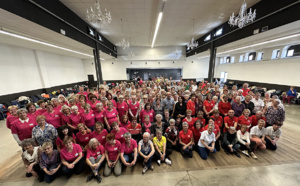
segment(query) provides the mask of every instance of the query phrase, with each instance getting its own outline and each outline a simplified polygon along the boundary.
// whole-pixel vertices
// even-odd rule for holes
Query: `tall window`
[[[240,55],[239,62],[243,62],[244,60],[244,55]]]

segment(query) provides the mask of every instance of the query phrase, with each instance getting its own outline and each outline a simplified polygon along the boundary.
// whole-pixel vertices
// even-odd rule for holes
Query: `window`
[[[233,55],[231,58],[231,63],[234,63],[235,57]]]
[[[215,33],[214,36],[218,36],[222,35],[223,29],[224,28],[222,28],[218,29]]]
[[[256,52],[251,52],[253,53],[250,53],[248,57],[248,61],[252,61],[255,60],[256,56]]]
[[[203,40],[205,41],[209,41],[211,39],[211,35],[210,34]]]
[[[244,58],[244,62],[247,62],[249,59],[249,53],[246,53]]]
[[[95,36],[95,33],[93,29],[89,27],[88,28],[89,35],[94,36]]]
[[[287,56],[288,57],[292,57],[294,54],[294,49],[290,49],[289,51],[288,49]]]
[[[102,41],[102,37],[99,33],[98,38],[98,40],[102,42],[103,40]]]
[[[277,50],[273,50],[272,57],[271,59],[278,59],[280,55],[280,49],[275,49]]]
[[[300,43],[299,45],[295,45],[291,46],[287,49],[287,52],[286,57],[289,57],[300,56]]]
[[[240,55],[240,57],[239,62],[243,62],[244,60],[244,55]]]
[[[231,62],[231,58],[229,57],[230,56],[226,57],[226,63],[230,63]]]
[[[263,58],[264,53],[263,52],[259,52],[258,54],[257,61],[261,61]]]
[[[223,64],[223,58],[220,58],[220,64]]]

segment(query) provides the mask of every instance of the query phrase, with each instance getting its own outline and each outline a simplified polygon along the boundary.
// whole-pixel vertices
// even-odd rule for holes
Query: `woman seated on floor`
[[[40,161],[39,165],[43,172],[43,176],[41,180],[43,180],[47,183],[51,183],[59,174],[59,172],[61,165],[60,154],[58,150],[53,150],[53,144],[50,142],[44,142],[42,146],[43,152],[40,157]]]
[[[86,159],[87,166],[88,164],[92,170],[92,171],[91,175],[87,177],[86,182],[88,182],[92,179],[94,178],[96,179],[98,183],[100,183],[102,179],[99,173],[99,169],[101,165],[101,164],[105,159],[105,154],[104,156],[105,151],[104,148],[99,142],[96,138],[92,138],[89,142],[87,150]]]
[[[168,149],[172,149],[178,151],[179,151],[179,144],[178,139],[179,131],[177,127],[175,125],[175,121],[174,119],[170,119],[169,124],[170,122],[170,126],[166,129],[165,136],[167,140],[167,147]]]
[[[150,139],[150,134],[149,132],[145,132],[143,135],[143,139],[139,141],[138,146],[138,152],[140,156],[143,160],[143,165],[145,165],[143,169],[142,174],[143,174],[149,169],[153,170],[154,168],[152,164],[151,163],[153,156],[155,152],[155,150],[152,141]]]
[[[277,141],[278,141],[280,137],[282,132],[281,131],[280,127],[282,126],[282,123],[277,121],[274,121],[272,126],[267,127],[265,130],[265,134],[266,148],[270,149],[271,150],[276,150],[277,148]]]
[[[158,129],[156,131],[156,135],[153,139],[153,143],[155,148],[155,158],[157,161],[158,165],[162,164],[161,163],[161,162],[165,162],[167,165],[171,165],[171,160],[168,159],[169,155],[172,153],[172,149],[167,149],[166,143],[166,139],[165,136],[162,136],[162,131]]]
[[[264,125],[265,127],[265,121],[262,119],[261,118],[258,122],[258,125],[253,127],[252,129],[251,127],[250,134],[250,140],[255,142],[256,144],[254,148],[254,152],[257,148],[257,147],[261,149],[266,149],[265,143],[266,145],[265,136],[265,130]]]
[[[69,138],[67,137],[72,137],[73,139],[73,143],[76,143],[76,138],[74,134],[70,128],[66,125],[64,125],[58,129],[58,137],[56,139],[56,144],[57,148],[59,151],[65,147],[64,142],[63,144],[64,139]]]
[[[241,147],[239,148],[241,149],[243,154],[249,157],[250,154],[252,158],[257,159],[257,157],[253,152],[253,150],[256,144],[254,141],[250,141],[250,135],[248,131],[247,132],[247,127],[246,125],[242,125],[239,131],[237,131],[237,137],[238,143],[239,143]]]
[[[200,157],[204,160],[206,160],[210,152],[213,153],[217,152],[216,151],[215,146],[216,137],[215,139],[215,133],[213,131],[215,127],[215,125],[212,121],[212,123],[208,124],[208,126],[207,130],[202,132],[201,135],[201,136],[198,142],[199,149],[199,153]]]
[[[124,134],[125,141],[122,143],[121,148],[121,152],[120,157],[123,164],[127,167],[131,167],[135,165],[137,160],[138,155],[137,150],[137,142],[133,139],[132,138],[130,133],[128,132]]]
[[[82,149],[80,146],[80,145],[73,143],[73,138],[69,136],[66,138],[65,138],[63,142],[65,146],[60,152],[60,157],[63,165],[62,166],[62,173],[67,175],[66,176],[69,178],[71,177],[73,173],[77,174],[77,175],[83,172],[84,168],[84,161],[83,156]]]
[[[228,129],[228,131],[223,133],[223,138],[222,145],[221,145],[224,150],[226,154],[230,154],[228,153],[234,154],[238,157],[240,158],[240,154],[237,151],[240,147],[239,143],[238,145],[237,142],[236,131],[235,127],[231,126]]]
[[[24,151],[22,154],[22,158],[24,165],[26,169],[26,177],[36,176],[37,177],[38,175],[39,180],[42,181],[41,170],[40,171],[39,161],[39,157],[42,152],[42,151],[38,146],[34,147],[34,140],[32,139],[24,139],[21,144]]]
[[[193,156],[192,150],[193,148],[193,132],[187,128],[189,127],[187,122],[183,122],[182,125],[183,128],[182,131],[179,132],[179,138],[180,150],[183,156],[184,155],[188,155],[191,159]]]

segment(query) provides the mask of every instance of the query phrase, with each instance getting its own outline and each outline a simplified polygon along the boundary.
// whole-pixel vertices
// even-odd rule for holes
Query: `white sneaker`
[[[142,174],[144,174],[148,169],[147,165],[146,167],[145,165],[142,171]]]
[[[160,167],[161,163],[161,160],[157,160],[157,163]]]
[[[170,161],[167,157],[165,160],[165,162],[166,164],[171,166],[172,163],[171,160]]]
[[[249,157],[249,155],[247,151],[245,150],[241,152],[243,153],[243,154]]]

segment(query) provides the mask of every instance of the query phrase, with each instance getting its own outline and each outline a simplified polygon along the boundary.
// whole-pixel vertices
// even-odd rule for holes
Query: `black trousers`
[[[247,150],[249,154],[250,153],[254,151],[253,150],[256,144],[256,142],[252,141],[250,141],[250,146],[249,144],[250,148],[249,148],[245,145],[244,145],[238,142],[238,144],[240,144],[240,149],[243,150]]]
[[[73,174],[74,173],[78,175],[79,174],[83,172],[84,168],[84,162],[85,158],[83,156],[75,165],[73,169],[70,169],[64,165],[62,165],[62,173],[67,175],[67,177],[71,177]]]
[[[274,146],[268,138],[265,138],[266,144],[266,148],[270,149],[271,150],[276,150],[277,149],[277,145],[275,144]]]
[[[155,160],[159,160],[161,156],[160,155],[160,154],[156,149],[154,155]],[[168,158],[171,153],[172,153],[172,149],[167,149],[166,147],[166,151],[165,154],[166,152],[165,158]]]
[[[175,146],[174,145],[173,146],[171,142],[167,141],[167,149],[171,149],[176,151],[179,152],[180,152],[180,149],[179,142],[178,140]]]

